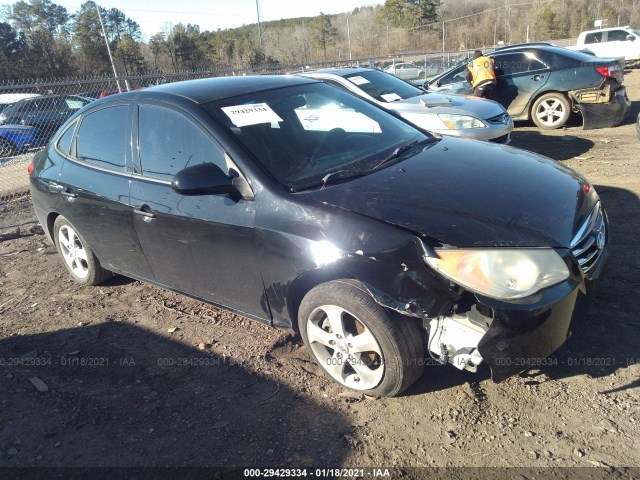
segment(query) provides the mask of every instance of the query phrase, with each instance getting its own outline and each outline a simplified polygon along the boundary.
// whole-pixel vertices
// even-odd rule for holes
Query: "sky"
[[[103,8],[117,8],[139,24],[146,39],[158,32],[168,23],[199,24],[201,31],[232,28],[248,24],[257,23],[256,0],[94,0]],[[263,20],[267,21],[288,18],[317,16],[321,13],[330,14],[349,12],[358,7],[381,4],[385,0],[260,0]],[[71,14],[78,10],[84,0],[53,0],[53,3],[64,6]]]

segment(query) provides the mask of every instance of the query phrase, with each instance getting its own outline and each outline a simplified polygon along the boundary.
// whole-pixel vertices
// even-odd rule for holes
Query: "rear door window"
[[[585,38],[584,43],[587,44],[601,43],[602,41],[602,36],[603,32],[593,32],[585,35]]]
[[[127,150],[130,144],[130,124],[129,106],[119,105],[101,109],[86,115],[82,121],[77,137],[77,159],[89,164],[113,170],[122,171],[126,169]]]

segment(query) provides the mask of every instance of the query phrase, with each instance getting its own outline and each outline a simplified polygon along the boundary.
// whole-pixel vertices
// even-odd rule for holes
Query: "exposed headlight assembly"
[[[568,267],[558,253],[549,248],[537,249],[518,249],[497,248],[493,249],[435,249],[436,257],[424,256],[426,263],[453,282],[482,295],[502,300],[509,300],[527,297],[546,287],[559,283],[569,277]]]
[[[485,128],[486,126],[482,121],[474,117],[470,116],[463,115],[443,114],[438,114],[438,116],[443,123],[450,129],[454,130],[469,129],[481,128]]]

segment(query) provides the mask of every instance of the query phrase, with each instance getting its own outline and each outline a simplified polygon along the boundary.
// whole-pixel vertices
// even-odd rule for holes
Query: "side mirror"
[[[233,179],[228,176],[216,165],[212,163],[204,163],[188,167],[176,173],[172,182],[172,189],[178,193],[184,195],[230,194],[239,193],[233,183]]]
[[[437,88],[441,87],[442,83],[441,84],[441,80],[437,80],[436,85],[436,87],[439,87]]]
[[[626,40],[631,41],[635,41],[636,37],[632,35],[628,35],[626,38]]]

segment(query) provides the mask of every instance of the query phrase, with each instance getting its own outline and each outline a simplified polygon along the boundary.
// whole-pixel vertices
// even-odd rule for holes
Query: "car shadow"
[[[552,158],[560,161],[567,160],[585,154],[594,146],[594,142],[590,140],[572,135],[557,136],[555,135],[545,135],[537,131],[530,131],[514,130],[511,134],[511,141],[510,146],[526,150]]]
[[[242,468],[251,467],[340,465],[350,449],[343,435],[353,433],[353,427],[345,417],[304,390],[296,391],[268,376],[269,365],[254,372],[248,364],[240,365],[227,356],[197,349],[125,322],[110,322],[90,326],[0,339],[0,358],[3,362],[0,379],[0,467],[215,467]]]

